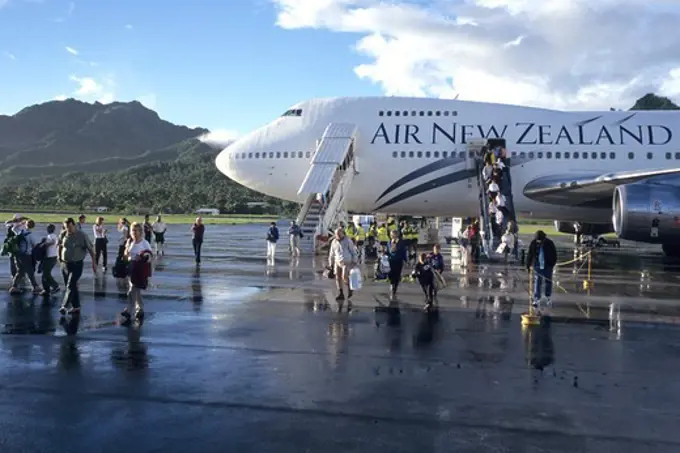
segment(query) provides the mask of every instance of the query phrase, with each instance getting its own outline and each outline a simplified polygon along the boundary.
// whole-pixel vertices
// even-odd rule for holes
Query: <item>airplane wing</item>
[[[663,177],[680,175],[680,168],[657,170],[637,170],[621,172],[611,172],[602,174],[601,172],[586,172],[544,176],[531,181],[524,187],[523,192],[526,197],[536,201],[559,205],[587,207],[611,207],[613,191],[616,186],[644,181],[652,178],[669,182]],[[672,178],[676,184],[680,184],[680,179]]]

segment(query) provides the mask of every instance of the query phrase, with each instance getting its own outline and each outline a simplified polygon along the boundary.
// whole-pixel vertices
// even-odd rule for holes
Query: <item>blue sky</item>
[[[140,100],[157,110],[162,117],[176,123],[245,132],[271,121],[296,101],[321,96],[379,94],[380,88],[368,81],[362,81],[352,71],[363,60],[352,49],[356,36],[309,30],[285,30],[277,27],[275,6],[265,0],[116,0],[84,0],[78,1],[48,0],[0,0],[0,114],[12,114],[25,106],[65,96],[91,100]]]

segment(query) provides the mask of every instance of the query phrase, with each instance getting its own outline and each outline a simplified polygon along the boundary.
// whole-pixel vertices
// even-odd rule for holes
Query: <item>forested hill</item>
[[[54,209],[91,206],[106,206],[117,211],[131,213],[141,209],[169,213],[188,213],[200,207],[216,207],[225,212],[245,213],[254,211],[246,207],[246,202],[267,201],[272,205],[263,212],[292,212],[296,205],[263,196],[235,183],[227,178],[216,169],[214,161],[218,151],[197,140],[189,140],[181,144],[179,155],[175,160],[149,163],[114,173],[74,173],[27,181],[19,184],[0,186],[0,205],[11,206],[34,206],[41,209]]]

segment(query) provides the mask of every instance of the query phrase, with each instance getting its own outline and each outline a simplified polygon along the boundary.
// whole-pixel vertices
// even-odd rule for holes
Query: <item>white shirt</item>
[[[151,251],[151,247],[148,241],[143,239],[139,242],[131,241],[127,248],[127,254],[130,260],[134,259],[142,252],[147,251]]]
[[[496,214],[497,210],[496,204],[492,201],[489,204],[489,209],[488,207],[489,214]]]
[[[489,192],[500,192],[500,189],[497,183],[495,182],[491,182],[488,189]]]
[[[56,234],[48,234],[45,239],[46,247],[46,258],[56,258],[58,255],[58,240]]]
[[[127,226],[123,226],[117,230],[121,233],[121,237],[119,239],[119,245],[123,246],[126,242],[129,237],[129,229]]]
[[[97,239],[101,239],[106,238],[105,229],[104,225],[103,224],[99,226],[95,224],[96,225],[93,225],[94,238]]]
[[[152,226],[152,229],[154,233],[164,233],[166,230],[166,224],[163,222],[154,222]]]
[[[353,242],[346,236],[340,241],[334,239],[330,247],[329,260],[329,265],[348,265],[357,261],[357,254]]]
[[[498,207],[505,207],[505,198],[503,195],[499,194],[496,198],[495,200]]]

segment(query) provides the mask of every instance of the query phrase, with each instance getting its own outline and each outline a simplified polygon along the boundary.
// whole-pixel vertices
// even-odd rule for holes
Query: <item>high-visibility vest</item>
[[[358,241],[364,241],[366,236],[364,228],[360,226],[358,226],[356,236]]]
[[[374,226],[370,226],[368,230],[367,236],[370,238],[372,237],[376,237],[377,235],[376,227]]]
[[[380,227],[377,229],[378,241],[381,242],[388,242],[389,240],[389,236],[388,231],[386,227]]]
[[[351,239],[355,239],[356,235],[356,229],[351,226],[347,226],[345,229],[345,234]]]

